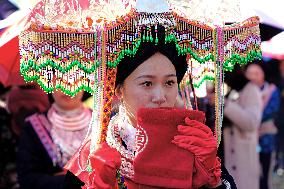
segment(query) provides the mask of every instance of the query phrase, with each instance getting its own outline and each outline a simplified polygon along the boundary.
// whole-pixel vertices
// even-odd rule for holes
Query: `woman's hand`
[[[197,171],[193,176],[193,186],[200,187],[204,185],[211,187],[215,187],[219,184],[221,172],[221,166],[219,158],[217,156],[217,141],[209,127],[200,122],[186,118],[185,120],[186,126],[179,125],[178,128],[180,135],[175,136],[172,142],[178,146],[189,151],[195,155],[195,167]]]

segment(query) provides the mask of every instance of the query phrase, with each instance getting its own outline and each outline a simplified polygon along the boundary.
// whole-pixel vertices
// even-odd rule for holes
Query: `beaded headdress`
[[[20,71],[26,81],[36,81],[45,92],[51,92],[56,88],[73,97],[80,89],[94,94],[94,106],[93,117],[91,125],[93,142],[92,146],[105,140],[107,128],[110,118],[115,85],[117,66],[125,56],[134,56],[142,42],[158,43],[157,31],[159,24],[165,28],[165,43],[174,42],[179,55],[187,55],[188,61],[188,70],[180,84],[180,89],[186,107],[190,99],[189,91],[190,85],[197,87],[205,80],[215,80],[216,105],[216,126],[215,133],[219,142],[223,113],[223,87],[224,71],[231,71],[236,63],[244,64],[256,58],[261,58],[260,44],[259,23],[258,17],[253,17],[241,22],[236,22],[230,25],[224,25],[224,21],[215,23],[211,19],[220,20],[221,17],[229,18],[228,13],[236,17],[236,11],[229,10],[229,4],[224,3],[215,13],[209,10],[202,12],[199,6],[206,1],[156,0],[68,0],[44,0],[33,9],[26,28],[20,35],[20,46],[21,62]],[[218,16],[216,12],[222,12],[226,13]],[[155,28],[153,33],[151,28]],[[236,20],[227,20],[231,22]],[[219,2],[227,2],[223,0]]]

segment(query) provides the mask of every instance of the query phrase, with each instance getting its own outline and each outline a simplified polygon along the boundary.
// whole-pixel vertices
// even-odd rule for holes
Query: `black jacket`
[[[17,167],[18,179],[21,189],[63,189],[63,185],[65,177],[64,175],[55,176],[53,175],[62,171],[62,169],[58,166],[54,166],[52,161],[50,157],[45,149],[38,136],[29,122],[27,122],[22,131],[19,143],[17,157]]]

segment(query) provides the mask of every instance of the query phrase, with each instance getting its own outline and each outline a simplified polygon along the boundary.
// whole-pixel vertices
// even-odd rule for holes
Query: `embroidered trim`
[[[48,120],[44,115],[35,114],[26,119],[31,123],[31,124],[33,128],[48,154],[52,161],[54,166],[58,165],[58,166],[62,167],[67,163],[70,158],[75,152],[78,149],[81,144],[82,139],[85,135],[86,131],[87,128],[85,128],[80,131],[67,131],[61,130],[57,128],[52,127],[52,126]],[[61,137],[63,131],[65,133],[66,137],[64,138],[67,138],[72,141],[70,145],[66,145],[64,140],[62,136]]]
[[[132,152],[124,147],[121,142],[121,139],[118,125],[116,124],[119,117],[120,116],[116,115],[110,121],[109,128],[107,133],[107,137],[106,140],[109,146],[114,148],[117,149],[118,152],[126,158],[133,161],[134,157],[134,152]]]
[[[136,151],[135,156],[139,156],[137,155],[142,152],[144,150],[148,143],[148,139],[146,131],[141,127],[138,124],[137,127],[136,134],[135,136],[136,144],[135,148],[136,146]]]
[[[36,114],[25,119],[31,123],[31,125],[38,136],[38,137],[46,150],[52,161],[54,166],[59,163],[59,159],[60,159],[57,152],[58,152],[56,145],[53,143],[51,138],[49,134],[48,133],[50,126],[50,125],[44,116]]]
[[[127,135],[132,133],[125,133],[127,132],[127,126],[130,126],[128,125],[124,125],[125,122],[121,121],[122,117],[120,114],[118,114],[115,116],[110,120],[109,127],[106,140],[109,146],[116,149],[121,155],[122,156],[121,161],[121,165],[120,170],[122,175],[128,178],[133,178],[134,174],[133,160],[138,154],[144,150],[148,142],[148,138],[146,132],[142,127],[138,126],[135,129],[135,133],[131,134],[136,136],[134,136],[134,137]],[[122,139],[125,144],[126,144],[128,148],[126,148],[122,143]],[[131,141],[124,141],[126,140],[133,140]],[[134,144],[134,150],[132,144]]]
[[[120,135],[119,128],[117,124],[116,124],[119,118],[119,116],[117,115],[110,120],[109,129],[108,129],[106,141],[109,146],[116,149],[121,155],[121,164],[120,169],[121,175],[131,179],[134,177],[134,168],[133,166],[134,152],[131,151],[127,149],[122,145]]]

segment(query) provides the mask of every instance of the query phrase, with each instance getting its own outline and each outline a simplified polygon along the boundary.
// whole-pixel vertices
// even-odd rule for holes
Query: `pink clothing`
[[[233,123],[232,127],[228,127],[224,129],[224,138],[225,160],[225,165],[229,172],[233,177],[237,185],[238,189],[259,189],[259,178],[260,174],[259,169],[259,156],[257,151],[258,141],[258,129],[260,125],[262,110],[262,104],[261,95],[259,90],[257,86],[249,82],[243,89],[240,93],[239,99],[236,101],[227,101],[224,111],[225,116]]]

